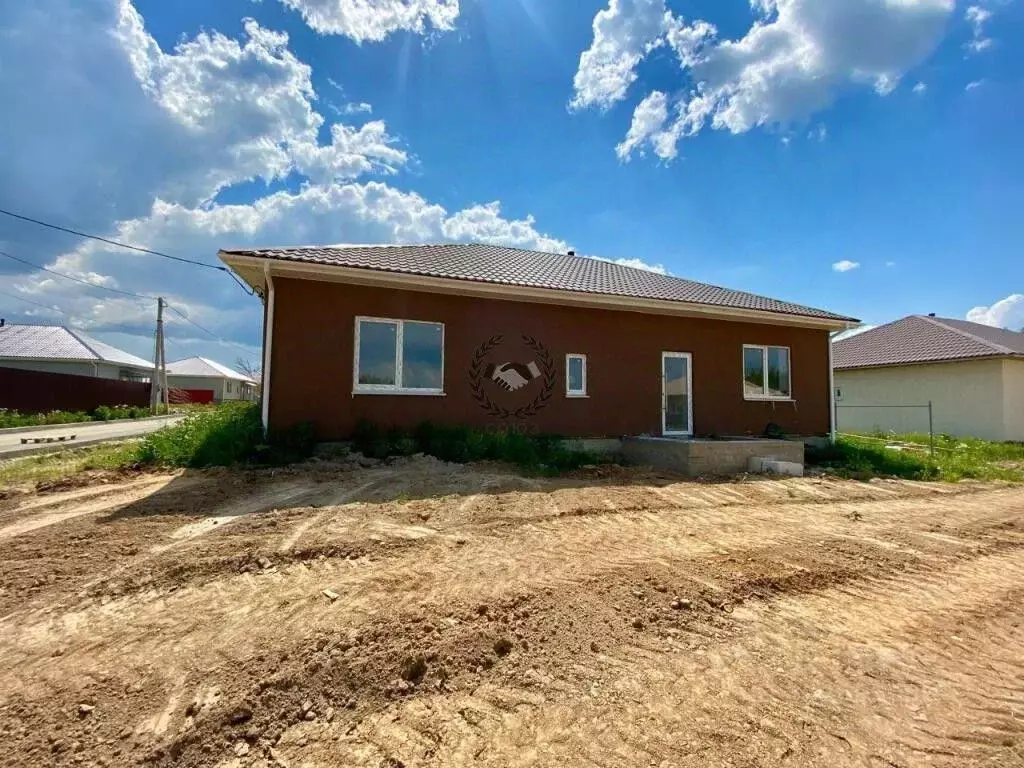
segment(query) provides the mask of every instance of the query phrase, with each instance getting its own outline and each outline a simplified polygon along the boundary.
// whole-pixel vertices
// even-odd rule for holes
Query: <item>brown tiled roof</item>
[[[247,250],[222,250],[221,254],[245,256],[419,275],[442,278],[635,298],[682,302],[842,321],[856,322],[852,318],[813,308],[621,265],[599,259],[480,244],[440,244],[436,245],[355,245]]]
[[[835,369],[843,369],[976,359],[989,357],[1024,356],[1024,334],[966,321],[917,315],[912,316],[836,341],[833,346],[833,360]]]

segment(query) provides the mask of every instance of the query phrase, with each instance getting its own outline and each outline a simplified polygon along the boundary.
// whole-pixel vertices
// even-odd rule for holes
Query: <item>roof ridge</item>
[[[97,360],[103,360],[107,359],[101,355],[91,346],[82,339],[75,331],[68,327],[63,325],[58,326],[64,330],[87,349]]]
[[[948,325],[939,318],[925,315],[917,315],[921,318],[949,331],[959,334],[985,346],[1004,354],[1009,355],[1017,355],[1021,353],[996,342],[991,341],[960,328]]]

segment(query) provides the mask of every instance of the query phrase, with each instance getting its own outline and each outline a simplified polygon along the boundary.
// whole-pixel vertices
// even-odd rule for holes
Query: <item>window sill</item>
[[[566,396],[567,399],[589,399],[590,395],[583,393],[567,393]]]
[[[795,403],[797,399],[790,397],[780,397],[758,396],[749,396],[745,395],[743,400],[754,402],[790,402]]]
[[[378,396],[409,396],[432,397],[446,397],[446,393],[442,391],[407,389],[357,389],[352,392],[352,397],[365,395]]]

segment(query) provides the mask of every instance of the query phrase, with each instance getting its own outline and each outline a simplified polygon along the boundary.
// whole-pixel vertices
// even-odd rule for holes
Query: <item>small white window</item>
[[[743,345],[743,383],[745,399],[790,400],[792,395],[791,384],[790,351],[787,347]]]
[[[355,325],[354,380],[353,393],[368,394],[443,394],[443,355],[444,327],[441,323],[357,317]]]
[[[579,354],[568,354],[566,357],[566,393],[567,397],[587,397],[587,359],[585,355]]]
[[[233,385],[232,381],[228,380],[226,382],[226,392],[230,395],[233,391]]]

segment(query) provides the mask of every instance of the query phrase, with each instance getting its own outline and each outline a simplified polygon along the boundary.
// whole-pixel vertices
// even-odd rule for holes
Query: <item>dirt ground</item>
[[[822,478],[694,482],[643,471],[602,469],[555,480],[518,477],[501,467],[451,465],[419,458],[370,467],[321,463],[291,470],[94,477],[0,500],[0,765],[309,766],[874,766],[1024,766],[1024,487],[973,483],[856,482]]]

